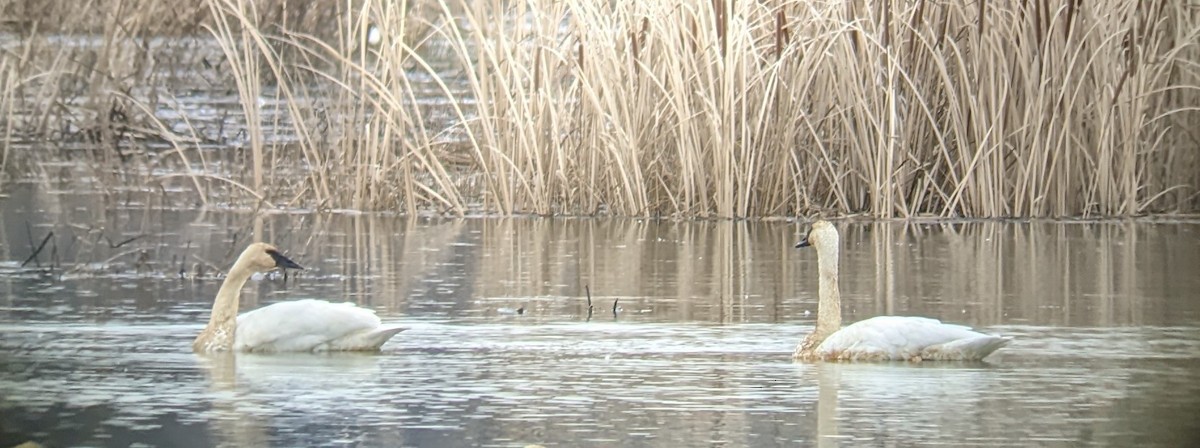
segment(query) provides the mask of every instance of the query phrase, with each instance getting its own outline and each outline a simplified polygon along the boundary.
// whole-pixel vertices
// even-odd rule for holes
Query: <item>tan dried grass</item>
[[[63,121],[100,132],[97,170],[122,171],[129,155],[109,108],[137,111],[146,126],[165,136],[171,128],[153,120],[158,100],[129,93],[147,71],[148,51],[129,44],[150,35],[185,36],[207,28],[225,56],[223,78],[237,92],[246,125],[250,155],[245,174],[159,176],[158,180],[186,178],[202,196],[213,192],[198,181],[217,178],[249,187],[256,201],[294,206],[377,210],[573,214],[735,218],[805,214],[864,214],[881,218],[925,216],[1103,216],[1196,211],[1200,206],[1200,62],[1200,19],[1187,2],[1039,1],[1017,3],[929,1],[872,2],[677,0],[651,2],[415,0],[294,3],[206,0],[203,10],[166,13],[156,0],[97,2],[103,14],[76,19],[51,6],[41,18],[13,26],[30,38],[6,50],[0,96],[44,99],[47,106],[11,101],[0,107],[7,135],[51,135]],[[96,34],[102,42],[89,65],[77,53],[49,46],[39,35],[73,29]],[[182,166],[204,154],[197,145],[173,147]],[[20,10],[21,0],[0,1],[0,10]],[[383,38],[377,46],[365,40],[372,25]],[[280,113],[262,116],[262,104],[279,104]],[[290,143],[269,135],[288,131]]]

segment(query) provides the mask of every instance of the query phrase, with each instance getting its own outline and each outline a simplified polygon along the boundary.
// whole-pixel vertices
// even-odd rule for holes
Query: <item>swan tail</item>
[[[935,360],[951,360],[974,361],[981,360],[996,350],[1009,344],[1013,338],[994,335],[982,335],[982,336],[957,340],[925,348],[920,356],[924,359]]]
[[[395,335],[408,329],[404,327],[381,327],[355,332],[329,342],[321,351],[376,351]]]

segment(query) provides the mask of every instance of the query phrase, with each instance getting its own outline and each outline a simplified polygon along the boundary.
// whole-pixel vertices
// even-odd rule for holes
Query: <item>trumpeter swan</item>
[[[857,322],[841,329],[840,296],[838,284],[839,235],[833,224],[823,220],[815,222],[807,235],[795,247],[815,247],[818,256],[819,276],[818,290],[819,298],[816,328],[798,346],[793,357],[802,360],[884,361],[889,360],[980,360],[1009,343],[1011,338],[976,332],[966,326],[942,323],[938,320],[922,317],[880,316]]]
[[[382,327],[380,320],[372,310],[360,308],[351,303],[331,303],[326,301],[309,299],[277,303],[238,315],[240,291],[252,274],[280,268],[303,269],[299,265],[281,254],[274,246],[264,243],[254,243],[244,250],[232,267],[217,294],[209,322],[192,344],[194,351],[203,353],[227,351],[258,352],[359,351],[376,351],[392,337],[406,328]]]

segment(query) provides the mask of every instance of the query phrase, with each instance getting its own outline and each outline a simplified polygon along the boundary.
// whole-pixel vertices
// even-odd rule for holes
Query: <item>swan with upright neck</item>
[[[857,322],[841,329],[840,293],[838,283],[839,235],[833,224],[823,220],[815,222],[807,235],[795,247],[813,247],[817,250],[819,275],[818,290],[819,298],[817,323],[815,329],[803,339],[793,355],[796,359],[808,361],[822,360],[871,361],[905,360],[910,361],[933,360],[981,360],[1010,342],[1012,338],[975,332],[967,326],[943,323],[937,320],[923,317],[880,316]]]
[[[326,301],[309,299],[277,303],[238,315],[241,288],[253,274],[280,268],[303,269],[299,265],[280,253],[274,246],[264,243],[253,243],[243,251],[228,273],[216,296],[209,322],[193,342],[193,351],[200,353],[225,352],[312,352],[335,351],[376,351],[393,336],[406,328],[384,327],[373,311],[358,307],[351,303],[331,303]]]

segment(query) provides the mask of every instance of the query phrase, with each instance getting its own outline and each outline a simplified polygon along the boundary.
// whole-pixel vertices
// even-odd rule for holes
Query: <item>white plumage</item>
[[[306,299],[273,304],[237,316],[234,351],[253,352],[347,351],[376,350],[391,337],[405,328],[382,327],[380,320],[372,310],[357,307],[352,303],[331,303],[323,300]]]
[[[1012,339],[976,332],[965,326],[945,323],[930,318],[901,316],[878,316],[851,324],[829,336],[816,348],[819,358],[858,361],[907,360],[979,360],[1008,343]]]
[[[818,291],[819,295],[818,321],[814,330],[800,343],[794,355],[798,359],[809,360],[883,361],[890,360],[980,360],[1009,343],[1011,338],[975,332],[967,326],[943,323],[937,320],[923,317],[882,316],[866,319],[840,329],[840,294],[838,286],[838,268],[839,236],[836,229],[827,221],[817,221],[808,234],[796,247],[814,246],[818,253],[819,277]]]
[[[393,336],[405,329],[398,327],[383,327],[380,320],[372,310],[360,308],[351,303],[335,303],[309,299],[277,303],[237,316],[241,288],[253,273],[268,271],[277,268],[302,269],[299,265],[282,255],[273,246],[263,243],[253,243],[243,252],[230,270],[216,297],[209,323],[193,342],[194,351],[203,353],[229,351],[254,352],[367,351],[377,350]]]

